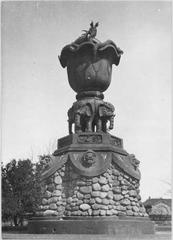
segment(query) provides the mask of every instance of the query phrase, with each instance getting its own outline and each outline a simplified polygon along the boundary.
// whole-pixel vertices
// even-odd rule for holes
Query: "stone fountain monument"
[[[141,200],[140,192],[139,188],[141,175],[139,169],[139,163],[134,154],[129,154],[123,147],[123,140],[110,134],[109,130],[113,129],[114,125],[115,110],[112,104],[103,100],[104,98],[103,92],[109,87],[111,81],[112,65],[118,66],[123,52],[113,41],[109,40],[103,43],[96,39],[96,36],[98,23],[91,22],[90,29],[72,43],[64,47],[59,58],[61,64],[63,68],[67,67],[68,79],[71,88],[77,93],[76,100],[68,111],[68,115],[69,135],[59,139],[57,149],[48,160],[42,174],[42,199],[36,217],[32,218],[29,223],[29,232],[42,233],[106,234],[135,235],[150,233],[154,233],[154,225],[149,219]]]

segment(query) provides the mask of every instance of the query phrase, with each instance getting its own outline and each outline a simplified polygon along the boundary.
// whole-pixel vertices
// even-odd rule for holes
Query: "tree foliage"
[[[30,159],[16,161],[14,158],[13,160],[4,167],[1,167],[2,179],[2,220],[8,220],[13,219],[15,225],[22,224],[23,222],[23,218],[26,214],[30,213],[34,214],[40,199],[41,189],[40,182],[39,182],[41,170],[41,163],[33,164]]]

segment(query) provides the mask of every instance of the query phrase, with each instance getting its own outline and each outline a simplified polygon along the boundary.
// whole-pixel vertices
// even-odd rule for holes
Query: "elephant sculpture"
[[[94,116],[92,109],[92,107],[89,103],[87,104],[81,101],[77,101],[79,102],[75,102],[71,108],[69,109],[68,114],[69,130],[69,134],[72,134],[72,126],[74,122],[74,129],[75,133],[84,132],[92,132],[92,124],[93,120],[92,119]]]
[[[104,104],[100,104],[98,108],[97,125],[97,132],[104,131],[102,132],[107,132],[107,124],[108,120],[110,122],[109,126],[109,130],[112,130],[114,126],[114,116],[115,118],[114,110],[115,110],[113,105],[109,103],[105,102],[102,103]]]
[[[81,100],[74,103],[73,102],[73,106],[69,109],[68,114],[69,130],[69,134],[72,134],[72,127],[74,123],[74,131],[75,133],[86,132],[94,132],[96,129],[96,132],[106,132],[107,130],[107,124],[108,120],[110,122],[109,129],[113,129],[114,121],[114,106],[111,104],[98,99],[84,99],[86,100]]]

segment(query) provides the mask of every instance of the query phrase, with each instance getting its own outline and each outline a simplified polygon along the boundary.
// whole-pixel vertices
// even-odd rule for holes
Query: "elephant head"
[[[99,106],[98,111],[99,119],[101,120],[102,124],[102,131],[106,132],[107,128],[106,130],[106,124],[108,120],[110,123],[109,128],[110,130],[113,129],[114,125],[114,115],[115,117],[114,110],[115,110],[113,105],[109,103],[105,102]]]

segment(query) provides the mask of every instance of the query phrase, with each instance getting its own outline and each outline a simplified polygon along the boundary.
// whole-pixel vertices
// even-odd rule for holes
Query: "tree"
[[[40,190],[41,190],[39,181],[40,173],[39,162],[36,167],[29,159],[16,161],[14,158],[11,162],[6,165],[6,167],[2,167],[2,219],[5,220],[13,219],[15,226],[23,224],[23,218],[26,213],[30,213],[34,214],[38,204],[40,197]]]

